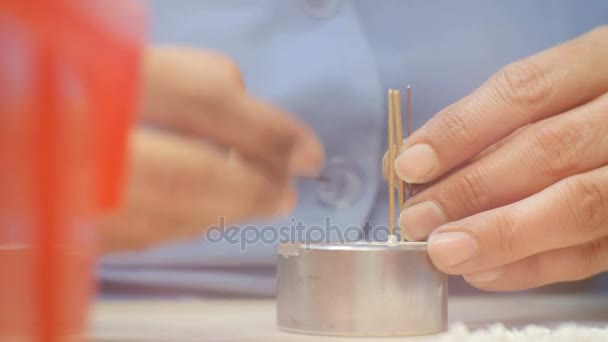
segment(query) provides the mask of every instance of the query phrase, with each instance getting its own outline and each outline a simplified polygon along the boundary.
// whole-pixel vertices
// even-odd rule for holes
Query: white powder
[[[437,340],[439,342],[483,342],[490,341],[509,342],[513,341],[520,342],[598,342],[604,342],[608,341],[608,324],[602,327],[584,326],[572,323],[565,323],[555,327],[551,328],[535,325],[529,325],[520,329],[514,328],[508,328],[499,323],[491,325],[485,328],[475,329],[469,329],[464,323],[457,323],[452,325],[447,333],[440,336]]]

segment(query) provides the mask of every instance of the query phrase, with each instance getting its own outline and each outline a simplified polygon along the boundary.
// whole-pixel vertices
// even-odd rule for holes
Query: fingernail
[[[470,235],[466,233],[458,231],[454,231],[450,232],[441,232],[432,234],[429,238],[428,247],[429,255],[435,263],[447,268],[460,264],[470,259],[474,254],[478,247],[477,241]]]
[[[437,155],[431,146],[427,144],[416,144],[406,150],[398,156],[395,162],[395,171],[400,178],[406,182],[411,183],[415,183],[427,181],[427,178],[438,165],[438,159]]]
[[[490,270],[482,271],[465,275],[464,277],[467,282],[480,284],[483,283],[487,283],[495,281],[502,275],[502,269],[500,268]]]
[[[402,211],[399,217],[398,222],[402,232],[408,241],[417,241],[425,239],[433,230],[443,224],[447,221],[442,209],[433,201],[425,201],[413,205]]]

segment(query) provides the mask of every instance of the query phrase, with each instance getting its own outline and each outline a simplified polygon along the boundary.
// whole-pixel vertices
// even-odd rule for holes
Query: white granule
[[[457,323],[452,325],[446,334],[440,336],[436,341],[443,342],[485,342],[489,341],[506,342],[595,342],[604,342],[608,341],[608,325],[601,327],[584,326],[571,323],[565,323],[551,329],[546,327],[535,325],[529,325],[522,328],[508,328],[499,323],[491,325],[485,328],[475,329],[469,329],[464,323]]]

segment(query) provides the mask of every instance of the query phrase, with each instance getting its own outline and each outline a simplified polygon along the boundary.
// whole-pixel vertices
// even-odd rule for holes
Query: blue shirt
[[[249,236],[233,237],[236,243],[204,237],[170,244],[142,252],[110,255],[103,259],[99,271],[104,290],[109,293],[223,294],[272,295],[275,290],[275,265],[276,239],[268,228],[266,241],[252,241],[263,225],[270,224],[276,227],[301,224],[312,234],[312,226],[355,234],[369,221],[372,227],[387,224],[387,189],[381,174],[381,159],[386,148],[387,88],[404,89],[409,83],[412,87],[413,128],[419,127],[439,110],[471,92],[493,73],[506,64],[572,38],[608,21],[608,0],[546,0],[487,1],[367,0],[157,0],[149,2],[154,15],[152,36],[155,43],[183,44],[219,50],[232,57],[241,67],[249,91],[294,113],[314,128],[326,148],[325,182],[303,181],[299,184],[299,203],[291,219],[278,222],[257,222],[259,229],[248,229]]]

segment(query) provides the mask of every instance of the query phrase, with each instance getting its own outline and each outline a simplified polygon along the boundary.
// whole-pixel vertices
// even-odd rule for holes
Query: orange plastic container
[[[0,146],[0,341],[46,341],[85,340],[88,312],[94,290],[95,232],[94,223],[96,215],[113,207],[118,201],[125,171],[126,145],[138,92],[140,52],[144,39],[144,11],[134,1],[63,0],[5,0],[0,3]]]

